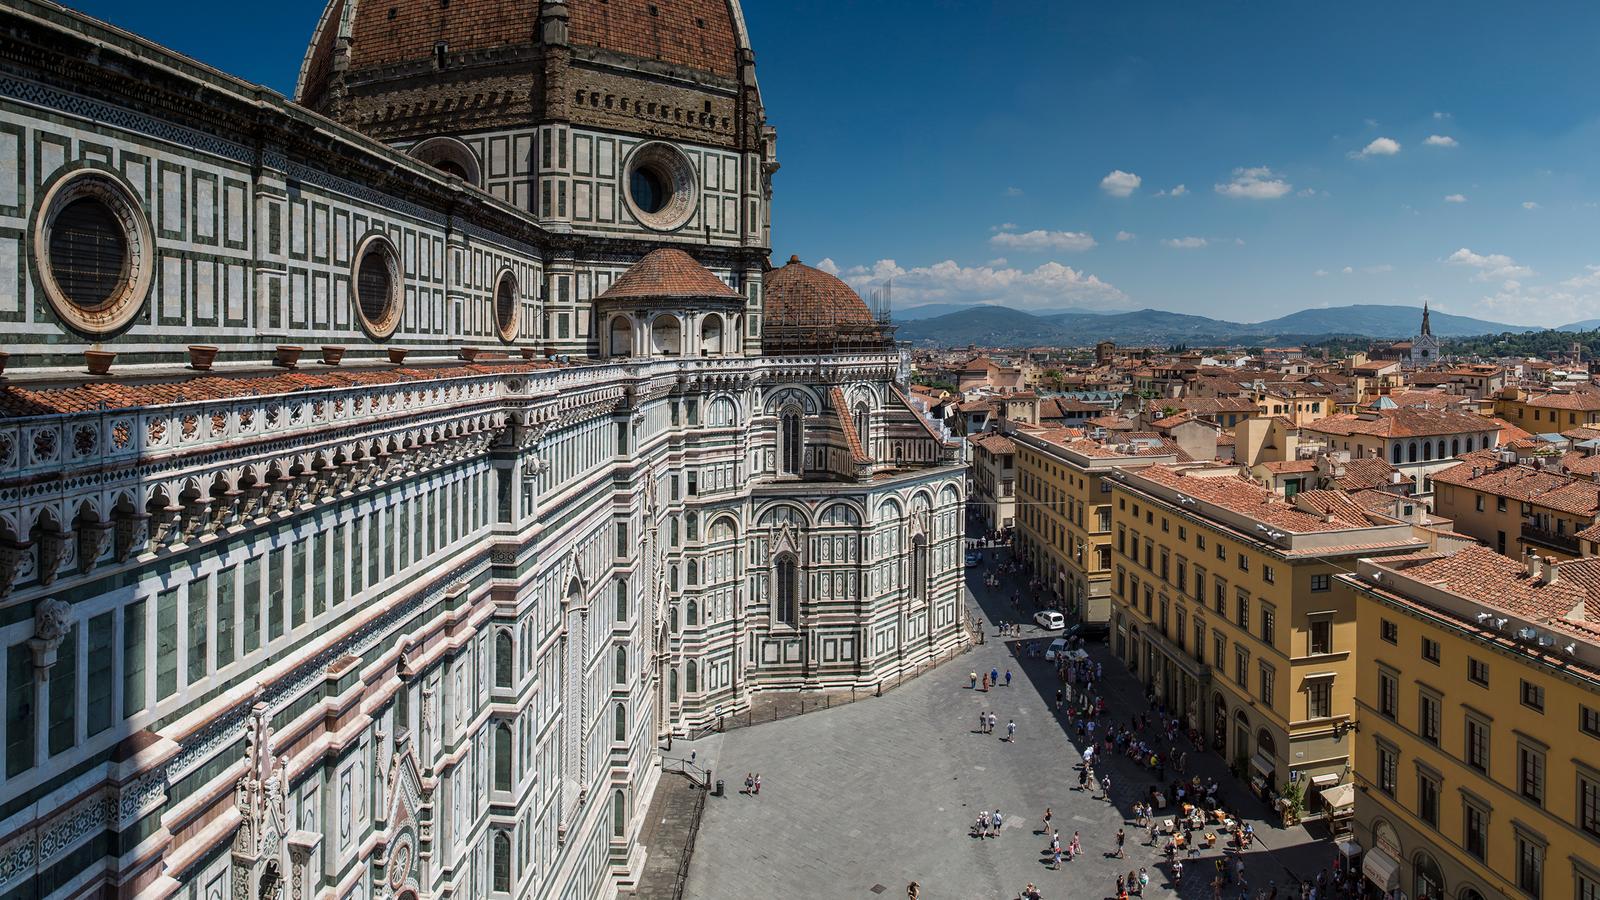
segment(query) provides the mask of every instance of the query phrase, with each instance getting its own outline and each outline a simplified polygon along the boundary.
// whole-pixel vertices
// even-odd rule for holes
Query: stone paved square
[[[1117,873],[1149,868],[1151,897],[1174,895],[1164,858],[1131,823],[1130,808],[1154,779],[1123,758],[1111,762],[1114,804],[1097,799],[1098,791],[1077,791],[1079,750],[1053,708],[1055,685],[1051,665],[1016,655],[1036,631],[1026,628],[1024,639],[1001,639],[986,620],[987,641],[971,653],[883,696],[675,746],[670,756],[692,752],[726,782],[727,796],[708,800],[684,895],[693,898],[837,898],[904,897],[908,881],[919,881],[923,898],[1013,898],[1032,880],[1047,897],[1113,897]],[[1254,890],[1274,881],[1284,887],[1332,862],[1331,844],[1313,839],[1304,826],[1286,829],[1261,820],[1268,810],[1229,775],[1219,758],[1190,750],[1190,772],[1218,776],[1227,809],[1243,812],[1258,832],[1256,847],[1246,855],[1246,876]],[[1145,709],[1141,686],[1098,645],[1090,653],[1105,666],[1108,712],[1122,717]],[[1054,872],[1049,866],[1040,817],[1051,806],[1065,845],[1074,830],[1081,832],[1083,855]],[[1182,897],[1210,897],[1215,850],[1187,862]],[[1001,837],[979,840],[969,834],[979,809],[1001,809],[1006,821]],[[968,688],[968,671],[1009,668],[1015,676],[1011,686],[975,691]],[[1015,587],[990,591],[973,581],[980,599],[995,613]],[[993,710],[1000,720],[995,734],[976,733],[979,710]],[[760,797],[741,794],[746,771],[763,774]],[[1126,859],[1109,858],[1119,826],[1128,830]],[[1011,718],[1019,725],[1014,744],[1001,739]],[[1013,611],[1006,618],[1015,622],[1031,616]],[[1225,896],[1241,896],[1236,885]]]

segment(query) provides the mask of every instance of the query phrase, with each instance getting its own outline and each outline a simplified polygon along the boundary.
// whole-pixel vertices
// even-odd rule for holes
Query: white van
[[[1046,630],[1062,630],[1065,626],[1065,618],[1060,612],[1052,610],[1044,610],[1035,614],[1035,621],[1040,627]]]

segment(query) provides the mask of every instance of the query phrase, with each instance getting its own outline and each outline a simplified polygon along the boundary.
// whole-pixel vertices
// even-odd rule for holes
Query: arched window
[[[854,412],[854,424],[857,436],[864,450],[869,444],[870,409],[866,402],[859,402],[856,406]]]
[[[669,589],[673,591],[678,591],[678,568],[675,564],[669,567]]]
[[[672,517],[669,521],[669,532],[670,546],[676,547],[679,546],[679,523],[677,517]]]
[[[620,580],[616,582],[615,600],[616,604],[616,622],[623,622],[627,620],[629,613],[629,607],[627,591],[627,585],[625,581]]]
[[[688,660],[686,670],[686,691],[691,694],[698,692],[699,688],[698,683],[698,670],[697,663],[693,660]]]
[[[627,652],[625,647],[618,646],[615,650],[614,656],[615,666],[615,684],[626,684],[628,680],[628,673]]]
[[[677,702],[678,698],[678,677],[676,669],[672,669],[669,673],[669,698],[670,702]]]
[[[625,705],[619,702],[614,706],[614,740],[617,742],[625,742],[627,733],[627,713]]]
[[[679,355],[682,351],[682,339],[680,323],[676,317],[666,314],[662,314],[654,319],[651,325],[651,333],[653,350],[658,355]]]
[[[1469,453],[1473,451],[1474,437],[1469,435],[1465,440],[1465,452]],[[1487,446],[1487,441],[1485,441],[1485,445]]]
[[[1397,443],[1392,446],[1392,463],[1397,465],[1402,462],[1402,447]]]
[[[494,777],[496,790],[507,791],[512,790],[513,770],[513,757],[512,730],[506,722],[502,721],[496,726],[494,750]]]
[[[612,807],[612,816],[613,820],[612,829],[613,836],[619,838],[625,836],[627,820],[625,795],[621,789],[614,791]]]
[[[693,512],[688,512],[685,516],[686,539],[690,542],[694,542],[699,540],[698,516]]]
[[[512,888],[511,857],[512,850],[510,837],[508,831],[496,829],[493,841],[493,889],[498,892],[510,892]]]
[[[633,338],[632,324],[626,316],[619,315],[612,318],[610,325],[610,343],[609,356],[631,356],[633,352],[632,342]]]
[[[695,600],[691,599],[687,602],[686,621],[687,626],[692,627],[699,625],[698,606]]]
[[[780,468],[781,474],[802,475],[803,448],[802,443],[802,424],[800,411],[791,409],[784,412],[781,416],[780,455],[781,459]]]
[[[497,687],[512,687],[514,680],[514,645],[512,637],[508,631],[501,630],[496,633],[495,646],[495,683]]]
[[[1422,442],[1422,457],[1424,461],[1431,461],[1433,458],[1433,446],[1431,441],[1425,441]]]
[[[698,584],[699,580],[698,562],[692,559],[687,563],[687,584],[692,586]]]
[[[1459,438],[1453,438],[1451,441],[1451,456],[1455,457],[1460,455],[1460,443]]]
[[[784,554],[776,560],[775,571],[776,586],[774,591],[776,598],[775,618],[778,623],[793,627],[797,622],[798,595],[799,591],[797,559],[791,554]]]
[[[1257,744],[1258,752],[1270,756],[1275,756],[1275,740],[1272,735],[1265,727],[1258,730],[1257,739]]]
[[[1416,442],[1412,441],[1408,446],[1408,462],[1416,462],[1418,459],[1418,448]]]
[[[703,322],[701,330],[701,356],[723,355],[724,351],[723,324],[720,316],[713,314],[708,314]]]

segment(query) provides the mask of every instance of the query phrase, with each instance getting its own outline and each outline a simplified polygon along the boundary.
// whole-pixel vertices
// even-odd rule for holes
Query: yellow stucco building
[[[1109,473],[1119,467],[1134,469],[1156,464],[1178,463],[1181,453],[1171,441],[1142,438],[1131,441],[1104,441],[1083,437],[1075,430],[1060,429],[1034,432],[1020,431],[1012,435],[1017,465],[1018,524],[1021,550],[1033,573],[1067,601],[1070,620],[1099,627],[1110,622],[1110,556],[1111,514]]]
[[[1595,558],[1557,563],[1534,555],[1520,563],[1485,548],[1471,548],[1450,556],[1424,555],[1362,561],[1355,573],[1340,576],[1340,592],[1352,595],[1358,608],[1357,647],[1355,834],[1363,849],[1362,875],[1381,890],[1400,890],[1412,899],[1486,900],[1503,897],[1600,899],[1600,567]]]
[[[1289,502],[1241,476],[1239,468],[1154,466],[1112,477],[1113,651],[1215,750],[1244,772],[1259,795],[1281,793],[1291,781],[1302,787],[1314,808],[1318,791],[1346,780],[1352,746],[1343,728],[1354,714],[1356,619],[1353,597],[1333,590],[1333,579],[1362,555],[1415,552],[1426,547],[1408,525],[1370,515],[1339,491],[1306,491]]]

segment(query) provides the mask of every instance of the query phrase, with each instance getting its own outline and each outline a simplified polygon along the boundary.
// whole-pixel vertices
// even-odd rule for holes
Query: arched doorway
[[[1439,866],[1432,856],[1424,851],[1418,851],[1413,858],[1413,887],[1412,896],[1413,900],[1444,900],[1444,880]]]

